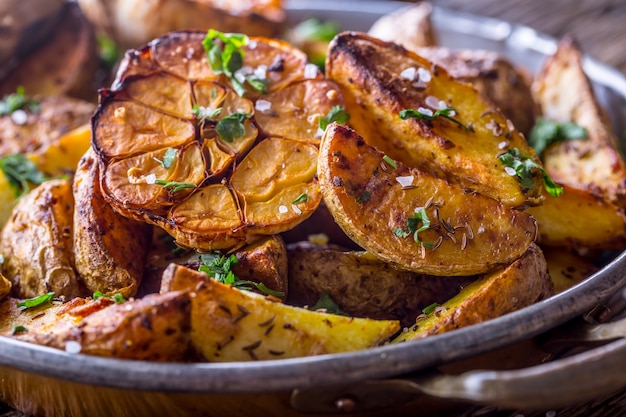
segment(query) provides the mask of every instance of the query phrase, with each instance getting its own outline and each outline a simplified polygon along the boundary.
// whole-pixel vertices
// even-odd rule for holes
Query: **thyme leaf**
[[[440,305],[436,302],[429,305],[422,310],[422,313],[427,315],[431,313]]]
[[[387,155],[384,155],[383,157],[383,161],[393,168],[396,169],[398,168],[397,162]]]
[[[196,186],[195,184],[191,183],[179,182],[163,180],[157,179],[156,181],[155,179],[155,184],[160,185],[167,189],[171,189],[172,192],[175,193],[184,189],[195,188]]]
[[[457,119],[453,117],[456,113],[455,109],[451,107],[446,108],[437,110],[433,113],[432,110],[421,107],[417,109],[406,109],[402,110],[399,114],[402,120],[412,119],[432,121],[440,117],[451,121],[456,124],[460,126],[467,131],[473,131],[470,128]]]
[[[96,300],[100,298],[109,298],[113,300],[118,304],[122,303],[126,301],[123,295],[119,293],[113,294],[115,295],[110,295],[103,293],[100,291],[95,291],[92,297],[95,301]]]

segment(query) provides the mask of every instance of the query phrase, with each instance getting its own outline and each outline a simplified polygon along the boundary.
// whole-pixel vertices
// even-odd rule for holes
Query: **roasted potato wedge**
[[[417,168],[410,168],[399,162],[390,165],[384,154],[368,144],[351,128],[333,123],[327,128],[321,144],[318,168],[320,184],[325,202],[336,221],[354,241],[369,252],[399,268],[425,274],[441,276],[465,276],[485,273],[497,267],[508,264],[523,255],[535,239],[537,231],[535,220],[530,215],[481,194],[465,191],[461,186],[449,183]]]
[[[418,2],[418,3],[401,8],[378,19],[369,29],[368,35],[386,41],[394,42],[401,45],[408,50],[415,50],[418,48],[437,45],[437,37],[431,21],[432,7],[430,3],[426,2]]]
[[[460,81],[469,83],[482,94],[490,99],[508,119],[512,121],[516,129],[527,135],[533,126],[539,110],[534,100],[531,89],[531,77],[513,64],[505,57],[493,51],[481,50],[453,50],[442,47],[431,47],[427,48],[412,49],[421,56],[442,67]]]
[[[533,149],[528,146],[523,135],[485,98],[469,85],[455,79],[442,68],[396,44],[381,41],[360,33],[346,32],[336,36],[330,46],[326,67],[326,75],[341,87],[350,116],[350,123],[364,138],[367,143],[377,148],[392,158],[489,197],[515,207],[540,204],[542,197],[542,169],[533,168],[523,186],[516,175],[509,175],[498,157],[503,153],[517,149],[523,158],[529,158],[536,163],[541,164]],[[402,110],[411,110],[433,119],[400,119]],[[452,118],[435,117],[436,112],[454,109]]]
[[[110,37],[124,49],[135,48],[167,32],[192,28],[205,30],[212,28],[226,32],[234,32],[260,36],[278,36],[282,31],[285,15],[281,0],[231,0],[227,1],[215,0],[160,0],[147,4],[140,0],[79,0],[78,3],[89,20],[97,29]]]
[[[377,319],[398,319],[403,326],[409,325],[422,310],[433,303],[442,303],[453,296],[474,277],[435,277],[394,269],[389,264],[366,252],[342,251],[321,245],[302,243],[288,247],[289,267],[289,290],[288,304],[303,306],[313,306],[324,293],[328,294],[341,310],[353,316]]]
[[[553,292],[553,285],[550,279],[545,258],[539,247],[533,244],[523,256],[508,266],[488,274],[465,287],[454,297],[437,307],[428,314],[418,316],[414,325],[405,329],[391,343],[395,343],[413,340],[465,327],[498,317],[517,310],[549,297]]]
[[[285,42],[264,38],[251,38],[243,48],[243,68],[264,69],[268,94],[260,94],[249,87],[243,97],[236,94],[228,77],[213,72],[202,46],[205,32],[177,32],[159,38],[141,50],[127,53],[112,90],[103,91],[100,105],[93,119],[93,146],[99,158],[102,189],[106,200],[122,215],[159,226],[172,235],[180,246],[205,251],[236,248],[253,241],[262,235],[271,235],[290,229],[310,216],[321,200],[316,174],[319,138],[315,138],[321,113],[343,102],[339,90],[332,82],[320,80],[319,70],[307,63],[305,55]],[[223,137],[221,122],[245,114],[240,123],[241,130],[236,137]],[[256,115],[265,111],[274,112],[280,120],[293,114],[295,107],[303,116],[281,124],[290,126],[285,128],[265,114]],[[198,116],[198,109],[219,109],[215,114]],[[163,162],[168,152],[175,154],[167,166]],[[282,95],[283,89],[292,93]]]
[[[3,227],[10,217],[14,206],[17,204],[17,200],[18,196],[15,190],[3,172],[0,169],[0,202],[3,202],[0,205],[0,228]]]
[[[143,274],[145,261],[152,236],[152,228],[147,224],[128,219],[118,214],[105,202],[100,190],[98,166],[94,152],[90,150],[81,161],[73,181],[73,194],[76,207],[73,216],[73,247],[76,270],[89,292],[120,293],[127,298],[136,294]]]
[[[52,96],[38,100],[38,112],[32,112],[28,108],[23,109],[25,120],[20,120],[14,115],[0,116],[0,156],[21,153],[28,154],[35,158],[43,156],[49,147],[73,146],[79,143],[68,143],[61,145],[64,136],[69,134],[72,130],[88,124],[89,120],[95,109],[95,104],[65,96]],[[66,159],[62,159],[58,162],[53,160],[62,155],[58,154],[48,157],[46,163],[40,168],[53,164],[57,166],[67,165],[68,168],[75,168],[79,158],[74,158],[72,163]],[[90,137],[87,133],[87,142],[78,149],[84,153],[89,146]],[[58,170],[51,170],[48,174],[59,175]],[[75,151],[74,149],[62,149],[68,154]]]
[[[164,273],[161,291],[184,290],[194,291],[196,295],[192,299],[192,345],[209,361],[243,361],[287,358],[352,351],[377,346],[396,333],[400,327],[398,321],[381,321],[348,317],[316,312],[279,303],[257,294],[237,289],[208,278],[205,274],[177,265],[171,265]]]
[[[74,206],[71,183],[69,180],[52,180],[43,183],[21,199],[14,209],[11,217],[0,233],[0,252],[4,257],[3,271],[6,277],[11,280],[14,294],[21,298],[35,297],[44,293],[53,292],[58,296],[64,296],[68,299],[81,295],[81,290],[78,278],[73,266],[72,237],[72,218]]]
[[[4,78],[0,79],[0,95],[4,95],[14,92],[18,86],[23,86],[29,94],[35,94],[43,96],[60,95],[68,95],[95,102],[97,97],[95,91],[97,87],[97,74],[99,63],[99,50],[92,27],[82,14],[77,5],[72,2],[67,2],[62,18],[46,41],[42,42],[18,63]]]
[[[533,83],[533,91],[537,101],[541,106],[544,118],[560,122],[573,122],[587,130],[587,139],[558,142],[546,148],[542,155],[545,168],[557,183],[564,184],[598,194],[621,207],[626,207],[626,170],[624,161],[618,150],[618,141],[612,131],[606,114],[597,101],[591,84],[584,71],[582,64],[582,55],[578,47],[571,38],[564,38],[558,45],[556,53],[547,60]]]
[[[0,300],[1,300],[5,297],[10,294],[12,286],[11,282],[1,273],[0,274]]]
[[[618,249],[626,246],[626,220],[623,209],[586,190],[577,189],[563,184],[563,193],[557,198],[546,197],[543,205],[529,208],[527,212],[533,216],[537,221],[539,233],[539,242],[541,246],[562,247],[583,251],[590,249]]]
[[[12,336],[20,340],[66,350],[75,353],[139,360],[160,361],[182,361],[189,348],[190,334],[190,298],[188,292],[170,292],[166,294],[152,294],[140,299],[117,304],[112,301],[104,302],[98,300],[81,303],[74,302],[69,306],[58,306],[56,311],[46,316],[48,321],[53,313],[56,317],[40,326],[37,322],[42,320],[42,315],[30,315],[30,320],[19,319],[14,321],[27,329]]]
[[[554,286],[554,293],[560,293],[581,282],[599,270],[598,266],[595,265],[583,257],[567,249],[559,248],[542,249],[545,255],[550,276]]]

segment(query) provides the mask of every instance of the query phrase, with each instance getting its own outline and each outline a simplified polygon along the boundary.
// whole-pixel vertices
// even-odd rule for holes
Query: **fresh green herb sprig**
[[[18,86],[15,93],[4,96],[0,103],[0,116],[9,115],[20,109],[26,109],[33,113],[38,113],[40,109],[40,103],[26,96],[24,86]]]
[[[439,305],[439,304],[435,302],[425,307],[422,311],[422,313],[427,315],[435,311],[435,310]]]
[[[319,299],[314,305],[309,308],[312,311],[322,310],[328,313],[338,315],[347,316],[351,316],[342,310],[335,302],[330,296],[328,292],[326,292],[321,295]]]
[[[112,39],[108,37],[100,34],[97,38],[97,43],[99,51],[99,57],[103,67],[108,70],[113,69],[117,63],[122,57],[123,54],[122,51]]]
[[[541,172],[545,188],[549,195],[553,197],[561,196],[563,189],[560,185],[556,184],[543,167],[531,159],[531,157],[523,156],[517,148],[513,148],[502,154],[498,158],[504,166],[513,169],[521,184],[525,188],[530,190],[533,186],[533,180],[532,169],[537,169]]]
[[[159,158],[154,157],[154,158],[157,162],[161,164],[164,169],[168,169],[173,166],[176,159],[178,155],[178,150],[174,148],[168,148],[165,153],[162,160],[157,159]]]
[[[160,185],[167,189],[169,189],[174,193],[178,192],[184,189],[195,188],[196,186],[195,184],[191,183],[179,182],[163,180],[157,179],[156,181],[155,179],[155,184]]]
[[[293,202],[292,200],[292,204],[296,204],[301,203],[308,202],[309,200],[308,194],[304,193],[301,193]]]
[[[450,107],[446,108],[437,110],[431,114],[424,109],[405,109],[400,111],[399,115],[402,120],[412,119],[432,121],[440,117],[449,120],[454,123],[460,126],[467,131],[471,131],[471,129],[460,121],[452,116],[457,111],[453,108]]]
[[[113,294],[115,295],[110,295],[103,293],[100,291],[95,291],[93,294],[92,298],[95,300],[102,298],[108,298],[113,300],[118,304],[124,303],[126,301],[123,295],[119,293]]]
[[[202,42],[212,69],[217,74],[225,74],[231,81],[234,90],[239,96],[243,96],[246,91],[244,83],[246,80],[250,86],[257,91],[263,94],[267,91],[268,79],[263,80],[252,74],[242,74],[244,78],[244,82],[237,78],[236,74],[243,66],[244,53],[243,47],[249,44],[249,39],[246,35],[234,33],[225,33],[210,29]]]
[[[315,18],[309,18],[298,23],[293,29],[293,33],[295,38],[300,41],[320,41],[329,42],[336,36],[340,29],[340,28],[337,22],[329,21],[325,21]]]
[[[283,297],[285,292],[276,291],[272,290],[262,283],[239,279],[232,271],[232,267],[239,263],[237,258],[233,253],[229,256],[220,255],[219,253],[200,254],[201,265],[198,270],[205,273],[210,277],[221,283],[229,285],[242,290],[250,291],[253,287],[265,294],[272,295],[278,297]]]
[[[586,139],[588,134],[585,128],[575,123],[571,122],[559,123],[555,121],[539,118],[529,133],[528,144],[534,148],[538,155],[541,155],[546,148],[551,145],[558,142],[574,140],[581,140]]]
[[[4,174],[12,188],[14,189],[16,197],[22,196],[29,192],[31,188],[31,184],[38,185],[50,179],[38,169],[36,165],[23,154],[12,154],[0,158],[0,169]]]
[[[413,215],[407,218],[407,223],[406,230],[402,228],[397,228],[393,229],[393,234],[398,237],[403,238],[413,235],[414,241],[418,244],[426,248],[434,248],[434,243],[422,241],[419,238],[419,233],[428,230],[431,224],[430,220],[425,208],[418,208],[413,214]]]
[[[28,332],[28,330],[25,326],[19,325],[14,325],[14,326],[11,332],[11,335],[15,335],[17,334],[24,333]]]
[[[213,119],[218,116],[222,112],[222,108],[220,107],[210,111],[198,105],[194,105],[192,108],[192,112],[194,116],[201,122],[207,119]]]
[[[383,157],[383,161],[390,166],[395,169],[399,168],[398,167],[397,163],[392,158],[387,155],[384,155]]]
[[[231,144],[236,139],[244,136],[246,131],[244,121],[252,117],[251,114],[239,112],[235,112],[223,118],[217,123],[216,132],[221,139]]]
[[[327,115],[319,119],[319,128],[323,131],[325,131],[328,125],[334,122],[341,124],[346,124],[350,118],[350,114],[346,111],[344,106],[340,105],[334,105],[331,109]]]
[[[55,293],[53,292],[48,292],[48,293],[32,298],[26,299],[22,301],[17,303],[17,307],[25,310],[25,309],[37,307],[42,305],[50,301],[54,297]]]

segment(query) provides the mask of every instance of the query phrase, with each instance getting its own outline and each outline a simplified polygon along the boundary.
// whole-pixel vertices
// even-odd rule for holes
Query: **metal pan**
[[[358,352],[293,359],[243,363],[207,363],[165,364],[113,359],[75,354],[0,337],[0,399],[25,412],[40,415],[88,416],[107,415],[133,416],[142,415],[299,415],[301,411],[329,412],[329,408],[313,410],[300,407],[300,411],[293,408],[290,398],[294,389],[300,392],[359,384],[363,382],[401,376],[440,364],[472,356],[536,336],[590,310],[626,284],[626,253],[622,253],[592,277],[563,293],[511,314],[478,325],[413,342],[385,346]],[[435,8],[433,19],[442,44],[451,47],[489,49],[505,54],[514,62],[535,72],[544,57],[555,50],[555,41],[530,29],[495,20],[466,15]],[[289,18],[293,23],[311,16],[338,21],[344,29],[365,30],[381,15],[406,5],[398,2],[378,1],[317,0],[313,2],[292,0],[287,2]],[[595,85],[599,99],[609,110],[615,132],[626,131],[626,80],[622,74],[591,59],[586,59],[585,68]],[[406,408],[389,408],[394,415],[428,413],[428,406],[418,400],[409,403]],[[622,345],[596,354],[602,357],[624,354]],[[475,400],[495,401],[478,396],[478,389]],[[469,390],[466,399],[474,399]],[[453,394],[440,396],[463,398]]]

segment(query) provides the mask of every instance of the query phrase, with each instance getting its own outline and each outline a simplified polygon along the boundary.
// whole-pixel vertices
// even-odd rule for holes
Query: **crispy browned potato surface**
[[[79,0],[79,5],[90,21],[97,29],[105,33],[117,42],[124,49],[135,48],[167,32],[192,28],[206,30],[212,28],[225,32],[243,33],[259,36],[276,36],[281,34],[285,17],[281,0],[161,0],[148,3],[141,0]]]
[[[591,84],[584,72],[580,50],[571,38],[564,38],[558,45],[556,53],[548,59],[534,81],[533,89],[537,102],[541,105],[544,118],[558,122],[573,122],[587,130],[587,138],[583,140],[574,140],[559,142],[549,146],[542,154],[545,168],[556,182],[595,193],[622,207],[626,207],[626,167],[618,149],[618,142],[612,130],[605,111],[599,106]]]
[[[461,287],[472,281],[473,277],[434,277],[396,269],[367,252],[342,251],[327,246],[302,243],[288,247],[289,265],[289,290],[288,304],[312,307],[324,294],[328,294],[341,310],[357,317],[400,320],[401,324],[405,326],[413,322],[422,309],[433,303],[442,303],[457,293]]]
[[[90,150],[80,162],[73,183],[73,193],[76,206],[73,215],[73,248],[76,270],[89,292],[120,293],[126,297],[134,296],[142,279],[146,255],[149,249],[152,236],[152,228],[147,224],[128,219],[118,214],[105,202],[100,190],[98,166],[94,153]]]
[[[331,43],[326,64],[326,75],[340,86],[351,116],[350,123],[363,137],[365,141],[394,159],[427,172],[515,207],[538,204],[541,200],[542,178],[540,169],[532,169],[528,184],[523,187],[518,178],[507,173],[498,156],[509,150],[518,149],[522,156],[540,162],[521,134],[490,102],[469,85],[455,79],[442,68],[396,44],[381,41],[360,33],[346,32],[337,36]],[[434,118],[401,120],[400,112],[411,109]],[[435,117],[435,112],[453,108],[451,118]]]
[[[232,88],[231,80],[223,74],[214,73],[208,62],[202,44],[205,32],[176,32],[157,39],[140,51],[129,51],[121,66],[112,90],[103,91],[101,103],[93,119],[93,145],[98,155],[102,188],[106,200],[120,213],[127,217],[157,225],[172,235],[179,245],[204,251],[234,248],[255,240],[261,235],[271,235],[290,229],[310,216],[321,200],[316,174],[319,137],[315,138],[320,119],[334,106],[343,102],[335,83],[321,80],[319,72],[308,63],[304,54],[285,42],[266,38],[251,38],[250,43],[242,47],[244,52],[243,67],[261,69],[266,72],[267,94],[260,94],[249,87],[241,97]],[[246,113],[241,134],[235,138],[223,138],[219,128],[220,121]],[[197,109],[222,109],[210,117],[198,117]],[[168,152],[175,152],[174,162],[166,167],[162,162]],[[182,189],[171,184],[186,184]]]
[[[533,244],[523,256],[508,266],[488,274],[465,287],[456,296],[435,308],[430,312],[417,317],[415,324],[403,330],[393,343],[408,341],[457,329],[498,317],[547,298],[553,293],[553,285],[549,275],[545,258],[539,247]]]
[[[351,238],[366,250],[397,267],[420,273],[442,276],[464,276],[484,273],[513,261],[523,254],[535,239],[537,231],[535,220],[527,213],[514,209],[481,194],[466,191],[461,187],[416,168],[410,168],[400,162],[390,165],[384,159],[385,155],[368,144],[352,129],[335,123],[328,127],[322,140],[318,167],[320,183],[325,202],[336,221]]]
[[[115,304],[111,299],[86,300],[56,307],[48,315],[40,313],[50,306],[40,308],[39,314],[22,316],[23,312],[12,310],[11,315],[19,317],[15,321],[27,329],[12,336],[24,341],[87,354],[120,358],[156,361],[182,361],[186,355],[189,345],[190,298],[187,292],[171,292],[166,294],[150,294],[141,299]],[[14,299],[8,299],[4,303],[16,305]],[[56,316],[49,322],[50,315]]]
[[[44,183],[22,198],[14,209],[11,217],[0,234],[0,253],[4,255],[3,272],[13,284],[13,292],[17,297],[30,298],[52,291],[58,296],[64,296],[68,299],[78,296],[81,292],[79,281],[73,266],[72,235],[72,218],[74,206],[71,183],[69,180],[51,180]]]
[[[161,292],[176,290],[193,290],[191,316],[192,344],[204,358],[210,361],[242,361],[276,359],[344,352],[377,346],[385,341],[399,330],[399,323],[395,321],[381,321],[333,315],[285,305],[254,293],[242,291],[209,278],[203,273],[172,264],[164,274]]]
[[[453,50],[442,47],[429,47],[415,50],[419,55],[443,67],[454,77],[464,82],[468,82],[482,94],[492,100],[499,109],[513,124],[517,130],[527,135],[535,123],[535,118],[539,110],[533,98],[530,85],[530,76],[515,66],[503,56],[494,51],[466,49],[462,50]]]

